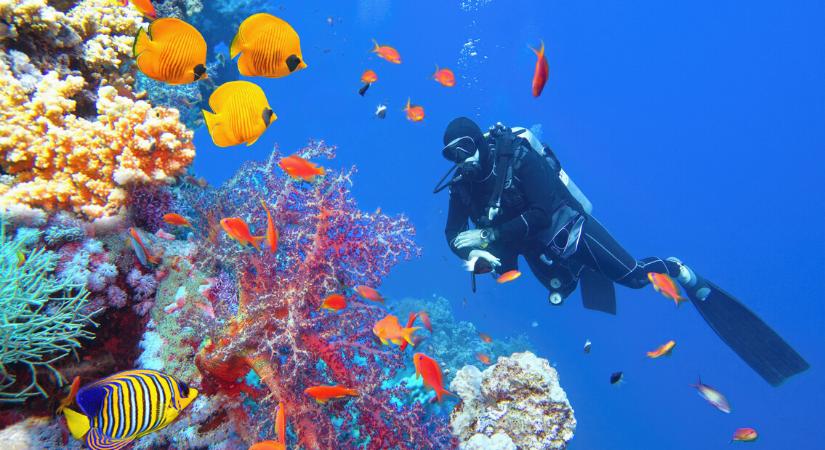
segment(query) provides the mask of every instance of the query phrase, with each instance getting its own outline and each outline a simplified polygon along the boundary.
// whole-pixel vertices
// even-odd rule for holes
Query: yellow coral
[[[97,92],[97,120],[80,118],[74,114],[76,103],[72,98],[84,88],[84,78],[75,76],[62,77],[54,71],[46,73],[38,83],[36,91],[30,96],[4,60],[0,59],[0,162],[7,173],[13,176],[12,182],[0,186],[0,207],[21,204],[48,210],[70,209],[91,219],[116,214],[123,205],[125,198],[124,186],[140,182],[169,183],[191,163],[195,155],[191,132],[180,122],[177,109],[154,108],[146,102],[119,96],[113,86],[101,86]]]

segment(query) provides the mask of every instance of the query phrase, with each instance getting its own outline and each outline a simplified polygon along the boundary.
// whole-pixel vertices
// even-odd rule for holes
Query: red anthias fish
[[[366,70],[361,76],[361,82],[364,83],[373,83],[377,81],[378,77],[376,73],[372,70]]]
[[[439,68],[436,64],[436,70],[432,78],[442,85],[446,87],[454,87],[456,83],[455,76],[451,69],[445,68]]]
[[[492,338],[488,335],[484,333],[480,333],[479,331],[479,336],[483,342],[487,343],[491,343],[492,342]]]
[[[490,365],[491,361],[488,355],[481,353],[476,353],[476,359],[480,362],[486,365]]]
[[[671,340],[657,348],[656,350],[647,352],[647,356],[652,359],[658,358],[662,356],[670,356],[674,347],[675,347],[676,343],[674,340]]]
[[[251,244],[255,249],[260,251],[259,243],[264,239],[264,236],[253,236],[248,226],[244,220],[236,217],[227,218],[221,219],[220,224],[229,237],[235,240],[243,246],[249,245]]]
[[[65,398],[60,401],[59,405],[56,410],[57,414],[61,413],[63,409],[69,406],[74,402],[75,398],[80,386],[80,376],[75,376],[71,385],[69,394]]]
[[[531,48],[532,51],[536,54],[537,58],[532,84],[532,95],[536,97],[540,96],[549,76],[549,66],[545,56],[545,47],[542,40],[540,49],[538,50]]]
[[[261,199],[261,203],[267,215],[267,225],[265,237],[265,241],[266,245],[270,248],[270,252],[274,253],[277,251],[279,236],[277,229],[274,224],[271,214],[265,202]]]
[[[355,288],[355,290],[362,298],[373,301],[383,303],[384,299],[381,295],[376,289],[364,285],[360,285]]]
[[[731,441],[750,442],[754,441],[758,438],[758,434],[756,430],[752,428],[738,428],[734,433]]]
[[[501,275],[496,279],[497,283],[501,284],[513,281],[521,276],[521,272],[517,270],[510,270]]]
[[[678,287],[671,277],[666,274],[662,274],[653,272],[648,273],[648,278],[655,290],[665,297],[673,300],[677,306],[686,299],[680,295],[680,291]]]
[[[304,393],[314,398],[319,403],[324,403],[332,399],[337,399],[344,398],[348,396],[358,396],[359,394],[357,390],[338,385],[333,386],[325,385],[318,385],[320,386],[315,386],[305,389]]]
[[[389,46],[383,45],[379,45],[377,41],[373,38],[374,47],[372,51],[382,58],[389,62],[396,64],[401,64],[401,58],[399,52],[394,48]]]
[[[430,332],[432,332],[432,326],[430,318],[427,312],[421,310],[418,314],[425,328]]]
[[[413,357],[414,365],[416,369],[416,375],[423,378],[424,385],[431,388],[436,392],[436,401],[441,402],[444,394],[453,396],[455,395],[445,389],[443,383],[443,375],[438,363],[428,356],[422,353],[415,353]]]
[[[290,177],[302,179],[305,181],[312,182],[316,176],[321,176],[325,174],[325,169],[296,155],[291,155],[280,160],[278,164]]]
[[[275,427],[277,440],[268,440],[256,443],[249,447],[249,450],[286,450],[286,420],[285,418],[286,414],[283,402],[279,402],[278,410],[276,414]]]
[[[419,105],[411,105],[409,97],[408,101],[404,109],[407,119],[413,122],[418,122],[423,120],[425,116],[424,108]]]
[[[174,213],[167,213],[162,218],[164,222],[170,225],[188,227],[192,228],[190,222],[184,217],[178,214]]]
[[[152,0],[130,0],[135,8],[144,15],[153,19],[156,19],[157,17],[156,11],[151,1]],[[129,0],[121,0],[121,5],[126,6],[129,2]]]
[[[346,299],[343,295],[335,293],[328,296],[324,299],[320,308],[325,309],[331,311],[339,311],[347,307]]]

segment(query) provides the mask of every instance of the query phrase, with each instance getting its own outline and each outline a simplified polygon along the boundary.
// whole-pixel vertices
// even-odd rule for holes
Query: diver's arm
[[[454,241],[458,234],[468,229],[468,221],[470,216],[468,207],[462,200],[459,195],[451,189],[447,222],[445,229],[445,233],[448,244],[453,252],[460,258],[465,260],[469,258],[469,254],[472,248],[458,248],[454,245]]]
[[[523,239],[532,233],[547,227],[551,224],[552,210],[552,202],[555,195],[550,183],[551,177],[555,176],[546,160],[534,152],[530,152],[525,159],[515,175],[519,180],[528,206],[521,215],[490,229],[492,240],[499,240],[505,242]]]

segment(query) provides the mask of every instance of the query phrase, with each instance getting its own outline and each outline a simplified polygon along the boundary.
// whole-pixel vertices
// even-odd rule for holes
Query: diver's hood
[[[476,150],[479,152],[479,160],[483,166],[488,166],[491,164],[489,147],[481,129],[475,122],[468,118],[464,117],[460,117],[451,121],[448,125],[444,133],[443,142],[445,146],[444,156],[456,163],[463,162],[451,158],[446,154],[451,145],[455,148],[459,147],[468,155],[464,158],[474,155]]]

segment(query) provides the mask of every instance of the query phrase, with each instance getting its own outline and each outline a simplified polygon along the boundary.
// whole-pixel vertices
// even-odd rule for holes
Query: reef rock
[[[572,408],[564,391],[560,386],[557,372],[546,359],[542,359],[529,352],[523,352],[500,358],[496,364],[481,372],[477,367],[468,365],[459,370],[449,387],[463,400],[452,412],[451,423],[453,434],[460,438],[460,449],[564,449],[574,434],[576,422]]]

